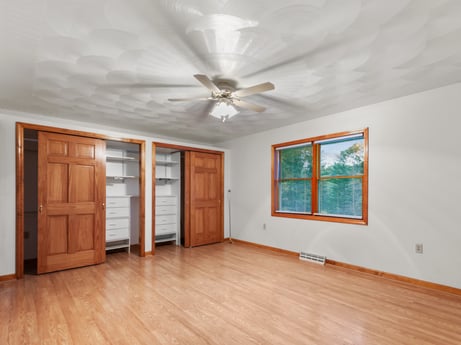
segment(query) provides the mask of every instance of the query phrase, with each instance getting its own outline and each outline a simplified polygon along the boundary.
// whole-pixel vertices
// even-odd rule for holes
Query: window
[[[368,172],[368,129],[359,131],[338,133],[329,135],[273,145],[272,215],[275,216],[360,224],[367,224]]]

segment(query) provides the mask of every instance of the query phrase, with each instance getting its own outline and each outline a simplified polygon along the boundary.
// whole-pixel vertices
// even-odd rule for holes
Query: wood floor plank
[[[238,244],[225,243],[189,249],[172,246],[157,247],[155,256],[143,258],[123,252],[108,255],[105,264],[37,276],[27,275],[23,280],[0,282],[0,344],[14,345],[23,344],[125,344],[153,345],[188,344],[195,345],[218,344],[279,344],[404,345],[461,344],[461,297],[336,267],[314,265],[284,254]]]

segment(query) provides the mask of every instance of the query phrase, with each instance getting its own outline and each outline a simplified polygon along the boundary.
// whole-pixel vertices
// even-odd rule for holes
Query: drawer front
[[[127,218],[118,218],[114,219],[107,219],[106,222],[106,229],[109,230],[121,228],[124,228],[129,229],[129,219]]]
[[[176,214],[177,210],[177,207],[174,205],[166,205],[164,206],[157,206],[155,210],[156,214],[156,216],[159,215],[166,215],[170,214],[171,215]]]
[[[176,205],[177,204],[177,200],[176,196],[171,196],[167,197],[163,196],[157,196],[156,199],[156,206],[172,205]]]
[[[160,216],[156,216],[155,219],[155,223],[156,225],[169,224],[175,224],[177,219],[176,215],[162,215]]]
[[[156,225],[155,230],[155,235],[171,234],[176,233],[176,224],[167,224],[165,225]]]
[[[122,229],[110,230],[106,231],[106,242],[125,239],[129,238],[129,232],[128,228],[126,228]]]
[[[130,208],[128,207],[111,207],[106,209],[106,218],[129,217],[130,215]]]
[[[130,198],[128,197],[107,197],[106,200],[106,206],[107,208],[116,207],[130,207]]]

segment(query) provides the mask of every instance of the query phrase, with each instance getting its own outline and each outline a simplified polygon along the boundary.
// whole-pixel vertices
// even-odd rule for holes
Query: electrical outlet
[[[419,254],[423,254],[423,245],[422,243],[418,243],[416,244],[415,245],[415,252]]]
[[[263,230],[266,230],[266,223],[263,223],[263,227],[262,225]]]

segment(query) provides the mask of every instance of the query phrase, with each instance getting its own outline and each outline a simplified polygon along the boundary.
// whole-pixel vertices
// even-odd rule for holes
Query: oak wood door
[[[190,231],[189,235],[190,246],[196,246],[214,243],[223,241],[223,174],[222,176],[223,166],[222,155],[220,154],[197,152],[190,152],[189,163],[189,176],[190,180],[189,193],[189,213]]]
[[[105,260],[105,212],[104,208],[105,196],[105,142],[97,139],[43,132],[39,132],[38,175],[39,184],[38,189],[38,238],[37,273],[43,273],[100,263]]]

